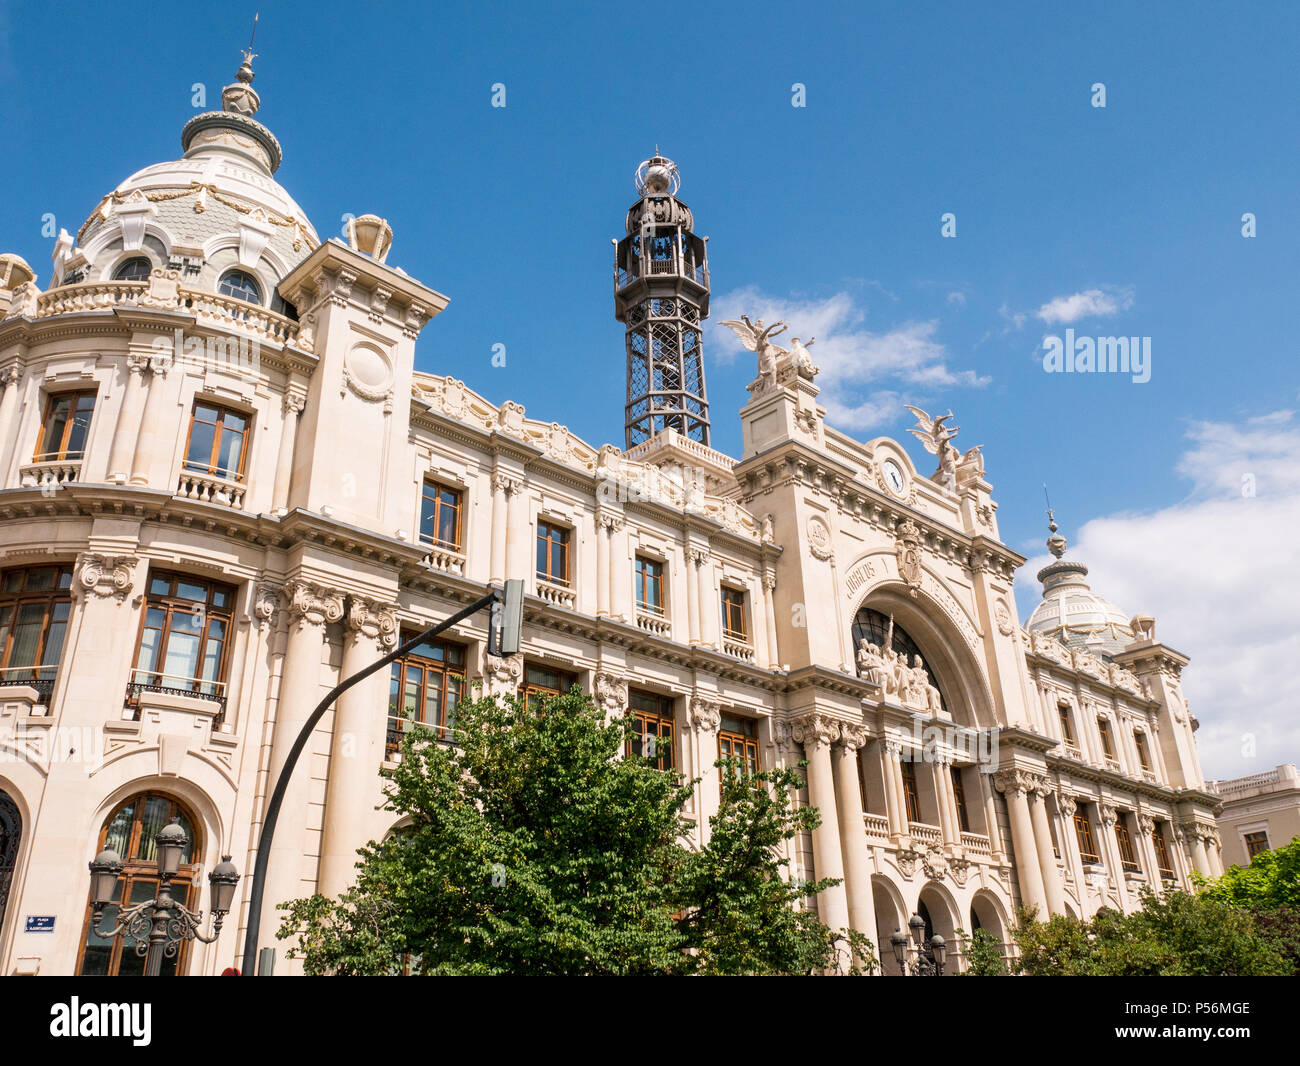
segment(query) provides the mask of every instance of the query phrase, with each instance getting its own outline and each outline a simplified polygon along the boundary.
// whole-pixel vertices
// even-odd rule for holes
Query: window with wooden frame
[[[1119,851],[1122,869],[1126,872],[1140,873],[1140,866],[1128,824],[1129,815],[1120,812],[1113,827]]]
[[[1105,718],[1098,718],[1097,724],[1103,755],[1106,762],[1110,764],[1118,765],[1112,740],[1109,720]]]
[[[416,727],[431,730],[440,741],[453,739],[455,711],[465,691],[465,650],[461,645],[431,640],[425,642],[391,664],[386,753],[392,754],[400,750],[404,735]]]
[[[1152,835],[1158,870],[1163,879],[1172,879],[1176,876],[1171,859],[1166,836],[1165,822],[1156,822]]]
[[[962,768],[953,765],[950,769],[954,799],[957,813],[960,832],[971,832],[971,827],[964,785],[964,776]]]
[[[570,550],[571,530],[544,519],[538,519],[537,527],[536,576],[538,580],[568,587],[571,581],[570,570]]]
[[[632,691],[629,695],[629,711],[633,732],[627,742],[627,755],[647,758],[659,770],[669,770],[675,767],[674,719],[671,699],[655,694]]]
[[[1088,813],[1088,803],[1078,803],[1074,816],[1074,821],[1081,859],[1084,863],[1094,865],[1102,863],[1098,853],[1093,833],[1091,820]]]
[[[1148,750],[1146,736],[1144,732],[1140,731],[1135,731],[1134,736],[1135,749],[1138,757],[1141,770],[1148,774],[1153,772]]]
[[[135,256],[125,260],[116,267],[112,275],[112,281],[144,282],[149,280],[152,270],[152,263],[149,258],[142,256]]]
[[[665,614],[663,580],[664,564],[660,561],[637,554],[635,561],[635,578],[636,608],[639,612],[661,617]]]
[[[520,695],[529,709],[539,709],[547,699],[567,693],[577,681],[574,674],[548,667],[525,664],[524,681],[520,689]]]
[[[718,758],[733,760],[742,775],[751,776],[761,769],[757,736],[757,722],[753,719],[723,714],[721,718],[718,736]]]
[[[84,457],[86,443],[97,396],[95,391],[53,393],[48,396],[37,448],[32,460],[33,463],[80,460]]]
[[[420,539],[423,543],[457,551],[462,550],[462,535],[463,491],[434,481],[426,480],[423,485],[420,521]]]
[[[907,819],[909,823],[922,823],[922,817],[915,763],[911,758],[901,758],[899,762],[904,788],[904,794]]]
[[[1251,860],[1270,849],[1267,833],[1263,831],[1257,831],[1244,834],[1244,842],[1248,856]]]
[[[173,898],[192,909],[197,906],[200,890],[194,879],[196,857],[202,854],[202,843],[196,819],[179,801],[163,793],[144,792],[132,797],[109,816],[99,834],[96,854],[108,847],[118,853],[123,863],[112,902],[105,907],[98,926],[111,929],[115,923],[123,900],[129,905],[155,898],[159,884],[155,838],[172,817],[177,817],[188,842],[176,875],[169,881]],[[91,906],[88,899],[76,974],[80,976],[143,976],[146,958],[136,953],[136,940],[128,933],[110,940],[95,933]],[[182,940],[176,956],[162,958],[162,976],[173,976],[185,973],[192,941]]]
[[[127,703],[133,705],[142,690],[167,691],[216,699],[224,705],[229,654],[228,647],[236,591],[228,585],[177,573],[153,572],[150,577]]]
[[[61,565],[0,571],[0,684],[29,684],[40,682],[38,689],[50,689],[59,664],[70,610],[73,569],[70,565]]]
[[[1062,703],[1057,706],[1063,742],[1069,748],[1077,750],[1078,746],[1074,730],[1069,705]]]
[[[251,418],[247,415],[203,400],[197,400],[193,408],[186,448],[184,466],[186,470],[237,482],[244,480]]]
[[[741,589],[724,585],[721,589],[721,601],[723,624],[723,634],[726,639],[747,644],[749,640],[746,612],[746,593]]]

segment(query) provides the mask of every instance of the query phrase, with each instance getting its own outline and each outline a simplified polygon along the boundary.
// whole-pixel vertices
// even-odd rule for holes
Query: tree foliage
[[[1233,866],[1217,879],[1202,879],[1204,894],[1211,898],[1258,910],[1273,909],[1284,906],[1300,908],[1300,836],[1286,845],[1259,853],[1247,867]]]
[[[798,974],[822,969],[852,951],[860,971],[875,966],[869,943],[857,935],[836,937],[801,902],[837,882],[792,880],[780,852],[787,841],[820,823],[815,807],[792,808],[791,792],[803,782],[792,770],[774,770],[747,777],[723,762],[721,794],[707,845],[696,852],[685,844],[693,785],[639,757],[620,758],[631,728],[625,720],[610,721],[577,689],[530,709],[516,699],[479,698],[456,708],[456,745],[440,744],[420,729],[406,738],[400,763],[384,771],[399,830],[361,849],[355,885],[335,901],[316,896],[283,905],[288,912],[280,936],[298,938],[291,952],[310,974]]]
[[[984,929],[977,929],[968,937],[967,966],[961,976],[1007,976],[1008,970],[1003,955],[1003,946],[998,937]],[[964,935],[963,931],[958,930],[959,935]]]

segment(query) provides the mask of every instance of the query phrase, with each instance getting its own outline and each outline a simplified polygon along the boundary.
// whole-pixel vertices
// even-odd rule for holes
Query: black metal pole
[[[258,935],[270,847],[281,807],[293,769],[316,725],[336,699],[345,691],[426,641],[482,609],[499,601],[502,592],[495,589],[445,620],[424,631],[376,662],[341,682],[324,697],[304,724],[281,770],[270,799],[259,836],[249,906],[241,972],[246,976],[254,976],[258,952]]]

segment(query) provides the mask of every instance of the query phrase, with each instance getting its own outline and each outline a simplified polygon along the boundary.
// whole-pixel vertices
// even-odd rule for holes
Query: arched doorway
[[[198,889],[194,882],[194,857],[203,853],[196,818],[180,801],[164,793],[149,791],[134,795],[116,809],[105,822],[99,834],[95,854],[109,847],[119,854],[123,864],[112,903],[105,907],[98,927],[111,930],[117,919],[122,899],[130,905],[154,898],[158,889],[155,836],[173,817],[177,817],[190,843],[181,856],[181,864],[170,885],[173,897],[192,909],[197,903]],[[77,975],[122,976],[144,975],[145,958],[136,952],[137,942],[126,934],[110,940],[99,935],[92,926],[91,908],[88,900]],[[175,957],[163,959],[162,976],[172,976],[185,973],[191,942],[185,940]]]
[[[16,803],[7,793],[0,791],[0,933],[4,928],[4,922],[8,898],[17,863],[22,831],[22,818]]]

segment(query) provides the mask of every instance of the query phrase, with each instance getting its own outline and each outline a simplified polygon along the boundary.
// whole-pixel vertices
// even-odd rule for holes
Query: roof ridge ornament
[[[243,61],[236,74],[236,81],[222,89],[222,106],[224,111],[231,112],[251,118],[260,109],[260,96],[252,87],[255,74],[252,68],[252,60],[258,56],[253,50],[253,42],[255,37],[259,15],[255,15],[253,29],[248,47],[242,51]]]

